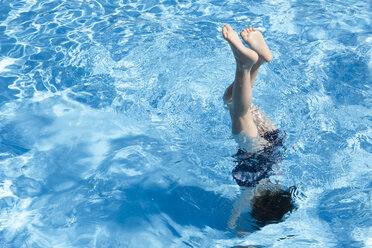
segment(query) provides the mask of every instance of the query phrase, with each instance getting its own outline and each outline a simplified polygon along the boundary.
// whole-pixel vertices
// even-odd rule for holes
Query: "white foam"
[[[4,59],[0,61],[0,73],[2,72],[6,72],[11,70],[5,67],[8,67],[6,66],[12,65],[18,60],[11,58],[7,58],[8,57],[4,58]]]
[[[6,180],[1,183],[0,184],[0,198],[7,197],[14,197],[14,195],[12,191],[10,189],[11,184],[12,186],[12,181],[8,180]]]
[[[372,247],[372,227],[368,227],[366,228],[355,228],[352,232],[352,236],[353,236],[355,240],[360,241],[364,243],[365,247]]]

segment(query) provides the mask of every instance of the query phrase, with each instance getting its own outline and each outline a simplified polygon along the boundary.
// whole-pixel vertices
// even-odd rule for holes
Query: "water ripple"
[[[12,1],[4,0],[0,8],[0,240],[5,247],[39,246],[45,247],[215,247],[260,245],[266,247],[311,246],[318,247],[349,246],[364,247],[371,243],[368,238],[370,205],[371,149],[371,38],[370,28],[371,4],[365,1],[310,1],[292,0],[258,1],[170,0],[112,1],[90,0],[62,1],[42,0]],[[306,197],[298,198],[299,209],[281,223],[270,225],[245,237],[235,237],[225,225],[239,191],[231,176],[236,145],[230,134],[230,117],[223,107],[221,99],[224,89],[234,78],[234,60],[228,46],[221,36],[220,29],[227,22],[237,30],[254,25],[263,32],[274,55],[274,61],[262,67],[254,89],[254,101],[279,128],[287,132],[285,160],[280,164],[281,175],[274,176],[284,185],[296,185]]]

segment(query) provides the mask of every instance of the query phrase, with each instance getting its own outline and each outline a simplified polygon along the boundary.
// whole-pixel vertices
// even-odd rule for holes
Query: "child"
[[[245,136],[259,143],[261,147],[267,143],[264,139],[260,139],[265,133],[278,130],[274,124],[269,121],[255,106],[252,106],[252,89],[260,67],[263,63],[272,61],[272,55],[261,33],[254,28],[249,28],[245,29],[240,33],[243,39],[252,49],[245,47],[241,41],[237,33],[232,29],[230,25],[223,26],[223,36],[229,43],[236,61],[236,67],[235,80],[226,90],[223,99],[229,108],[232,121],[232,134]],[[252,152],[258,149],[257,144],[253,144],[254,147],[249,147]]]
[[[242,194],[239,200],[235,204],[230,220],[228,224],[231,229],[236,229],[236,223],[241,214],[242,209],[251,205],[251,215],[263,225],[281,220],[285,213],[293,210],[294,206],[292,202],[291,194],[290,190],[284,190],[277,184],[272,184],[268,179],[273,166],[281,161],[281,155],[278,148],[282,147],[283,139],[279,131],[271,121],[263,115],[259,109],[252,104],[252,89],[261,64],[272,61],[272,55],[261,33],[254,28],[246,28],[240,34],[243,40],[250,48],[246,47],[241,41],[237,33],[232,29],[230,25],[225,25],[222,30],[223,36],[229,43],[236,61],[236,67],[235,80],[226,90],[223,97],[225,103],[229,108],[232,124],[232,132],[236,138],[241,148],[235,156],[237,164],[233,171],[233,176],[236,181],[242,190]]]

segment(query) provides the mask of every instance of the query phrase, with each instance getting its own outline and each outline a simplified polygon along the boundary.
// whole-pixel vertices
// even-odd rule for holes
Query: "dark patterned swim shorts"
[[[265,133],[263,138],[271,144],[262,150],[256,153],[250,153],[245,150],[241,149],[238,150],[237,154],[234,155],[236,166],[232,172],[233,177],[236,181],[239,186],[253,187],[259,183],[259,181],[272,175],[272,167],[276,164],[280,163],[282,159],[283,141],[285,137],[285,134],[282,134],[279,130],[276,130]]]

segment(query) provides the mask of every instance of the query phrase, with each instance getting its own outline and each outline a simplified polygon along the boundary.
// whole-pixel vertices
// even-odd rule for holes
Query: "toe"
[[[226,27],[227,31],[233,30],[231,26],[228,24],[227,24],[223,27]]]
[[[222,29],[222,33],[224,38],[226,39],[227,37],[227,28],[224,26]]]
[[[241,33],[242,38],[243,37],[247,37],[248,33],[249,33],[247,29],[244,29]]]

